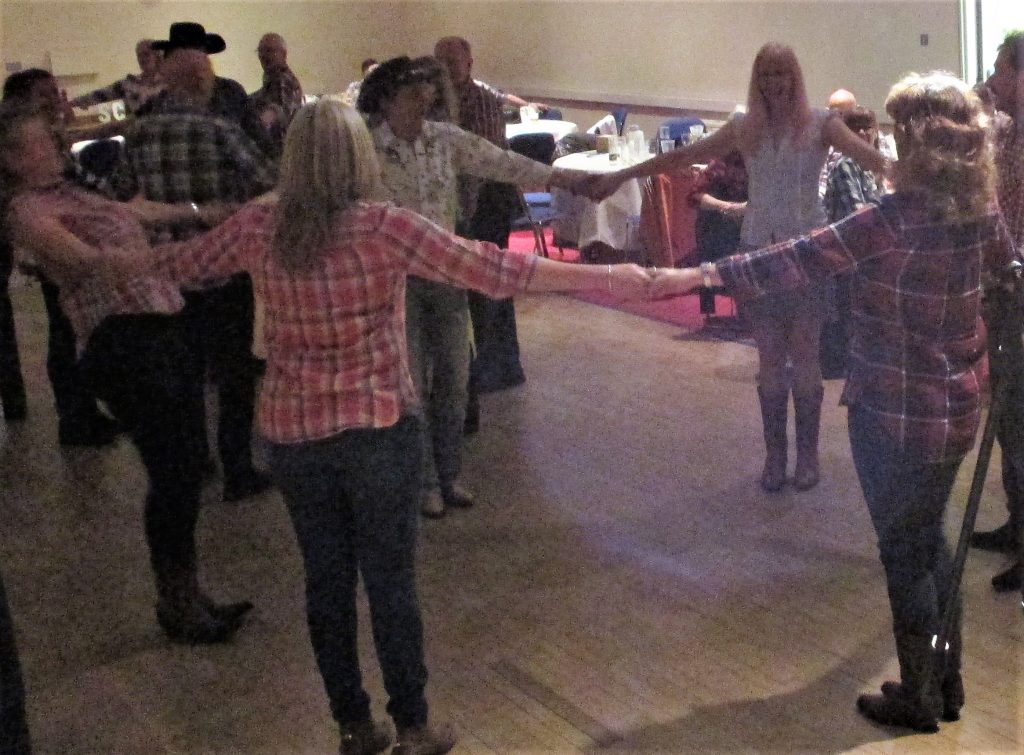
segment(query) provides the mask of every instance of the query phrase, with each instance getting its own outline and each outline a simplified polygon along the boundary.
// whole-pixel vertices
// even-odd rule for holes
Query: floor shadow
[[[867,744],[907,735],[905,731],[878,727],[858,717],[854,702],[863,686],[850,671],[870,661],[881,652],[878,638],[869,638],[850,656],[828,673],[803,688],[761,699],[741,700],[706,706],[696,706],[686,715],[676,720],[635,729],[596,742],[584,751],[592,753],[729,753],[744,752],[777,753],[842,753]],[[823,710],[834,711],[834,717],[824,719],[815,714]]]

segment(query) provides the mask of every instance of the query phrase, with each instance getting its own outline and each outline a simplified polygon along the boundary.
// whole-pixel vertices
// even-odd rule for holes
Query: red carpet
[[[574,295],[579,299],[590,303],[623,311],[653,320],[669,323],[691,331],[703,330],[706,325],[704,316],[699,313],[699,298],[695,295],[650,302],[623,302],[604,292],[596,291]],[[550,258],[570,262],[579,262],[580,256],[578,250],[566,247],[561,250],[554,245],[550,229],[546,229],[546,237]],[[509,250],[519,252],[534,252],[534,238],[530,231],[512,232],[509,243]],[[735,306],[731,298],[719,296],[716,300],[716,312],[719,317],[730,321],[735,314]],[[716,333],[723,328],[715,326]]]

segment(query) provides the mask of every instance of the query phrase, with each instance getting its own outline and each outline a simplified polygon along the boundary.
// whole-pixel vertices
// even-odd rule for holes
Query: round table
[[[505,134],[507,139],[524,134],[543,133],[551,134],[556,142],[563,137],[578,130],[577,124],[573,122],[558,120],[537,119],[533,121],[505,124]]]
[[[580,249],[582,258],[593,260],[601,258],[611,249],[626,254],[640,252],[639,221],[642,203],[642,193],[638,180],[630,180],[623,183],[615,193],[601,202],[594,202],[557,188],[552,191],[553,206],[558,217],[552,224],[556,237],[568,244],[574,244]],[[569,154],[554,161],[554,168],[578,170],[594,173],[615,172],[628,166],[620,160],[610,161],[607,153],[592,151]]]

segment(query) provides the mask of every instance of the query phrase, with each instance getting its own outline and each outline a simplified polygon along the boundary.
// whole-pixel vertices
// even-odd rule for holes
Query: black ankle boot
[[[887,683],[882,686],[882,694],[860,696],[857,700],[858,711],[871,720],[883,725],[908,728],[925,733],[938,732],[938,716],[944,712],[944,704],[936,671],[936,658],[932,649],[930,637],[897,631],[895,635],[901,675],[901,683]]]
[[[158,622],[168,639],[175,643],[191,645],[216,644],[229,641],[242,625],[242,614],[233,619],[216,617],[197,605],[185,610],[168,606],[164,604],[158,604],[156,610]]]

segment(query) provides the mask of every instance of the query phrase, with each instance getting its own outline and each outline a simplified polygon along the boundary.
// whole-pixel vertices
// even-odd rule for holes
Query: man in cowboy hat
[[[226,43],[220,35],[207,32],[201,24],[193,22],[178,22],[171,24],[168,39],[154,41],[151,48],[163,52],[164,58],[161,72],[166,82],[170,76],[179,80],[183,78],[198,77],[208,89],[205,93],[207,97],[206,107],[211,114],[226,118],[237,123],[249,132],[251,125],[246,93],[240,83],[235,80],[214,75],[208,56],[226,50]],[[162,112],[168,107],[168,100],[175,98],[165,93],[156,98],[146,107],[139,111],[139,116]]]
[[[153,201],[202,204],[244,202],[274,187],[275,173],[264,154],[225,111],[225,93],[236,86],[244,101],[246,95],[237,82],[215,77],[207,56],[225,50],[224,40],[195,23],[173,23],[168,40],[154,42],[154,47],[164,51],[165,94],[153,102],[154,112],[138,119],[126,134],[125,159],[115,175],[114,186],[125,199],[138,193]],[[242,274],[184,291],[186,306],[182,313],[190,352],[217,388],[219,417],[217,443],[224,476],[223,499],[232,502],[260,493],[270,485],[268,477],[253,466],[251,440],[256,378],[251,355],[253,336],[253,296],[250,276]],[[196,223],[155,229],[153,241],[185,240],[202,230]],[[203,386],[196,385],[196,411],[204,411]]]

